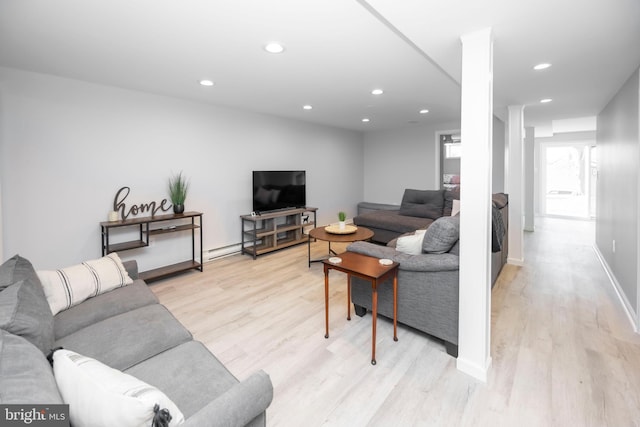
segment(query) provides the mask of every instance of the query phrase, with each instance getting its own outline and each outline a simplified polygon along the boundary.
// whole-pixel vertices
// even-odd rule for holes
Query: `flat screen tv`
[[[253,212],[262,212],[292,208],[306,207],[306,171],[253,171]]]

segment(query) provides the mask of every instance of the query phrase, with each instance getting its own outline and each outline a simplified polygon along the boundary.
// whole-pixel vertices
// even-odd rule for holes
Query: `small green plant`
[[[342,211],[341,210],[338,214],[339,221],[344,222],[346,218],[346,213]]]
[[[184,205],[187,196],[189,185],[188,179],[183,178],[182,171],[170,178],[168,184],[169,194],[171,202],[175,205]]]

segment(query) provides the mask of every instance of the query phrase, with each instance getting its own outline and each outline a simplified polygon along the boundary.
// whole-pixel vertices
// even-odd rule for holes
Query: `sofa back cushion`
[[[22,336],[46,354],[52,349],[54,341],[53,324],[53,317],[38,277],[30,262],[16,254],[0,266],[0,328],[17,335]]]
[[[0,404],[37,404],[41,405],[52,404],[63,404],[62,398],[58,390],[52,369],[44,354],[35,346],[22,337],[0,330]]]
[[[452,213],[453,209],[453,200],[460,200],[460,189],[458,188],[456,189],[448,189],[444,191],[444,201],[443,216],[451,216],[456,214]]]
[[[426,232],[423,241],[423,251],[427,253],[433,253],[440,254],[449,252],[459,239],[459,216],[446,216],[440,218],[433,222]]]
[[[404,193],[399,212],[400,215],[425,218],[436,219],[443,215],[444,203],[444,190],[424,190],[406,189]]]

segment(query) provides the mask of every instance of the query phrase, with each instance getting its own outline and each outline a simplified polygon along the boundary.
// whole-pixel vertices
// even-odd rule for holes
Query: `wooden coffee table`
[[[392,276],[393,278],[393,315],[394,341],[398,341],[397,334],[397,276],[399,263],[395,262],[389,265],[383,265],[379,263],[380,259],[352,252],[346,252],[336,256],[343,260],[339,263],[333,263],[328,260],[323,260],[324,268],[325,296],[325,323],[326,329],[325,338],[329,339],[329,271],[333,269],[347,274],[347,320],[351,320],[350,314],[351,302],[351,276],[355,276],[370,281],[372,286],[372,349],[371,364],[375,365],[377,309],[378,295],[377,290],[378,284]]]
[[[347,234],[340,234],[330,233],[325,230],[325,227],[313,228],[309,233],[308,246],[308,263],[310,268],[312,262],[317,262],[324,261],[324,259],[311,260],[310,249],[311,239],[315,239],[325,241],[327,241],[329,245],[329,256],[335,255],[331,248],[331,242],[337,242],[348,243],[358,241],[365,241],[371,239],[374,234],[372,230],[364,227],[357,227],[355,232]]]

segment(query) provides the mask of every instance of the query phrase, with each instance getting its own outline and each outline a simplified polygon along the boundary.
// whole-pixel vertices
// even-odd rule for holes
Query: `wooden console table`
[[[203,271],[202,258],[202,212],[186,212],[182,214],[167,214],[150,217],[141,217],[116,221],[106,221],[100,223],[102,240],[102,255],[134,249],[148,247],[150,236],[184,231],[191,232],[191,259],[140,273],[138,278],[149,281],[192,269]],[[115,229],[122,229],[128,227],[136,230],[137,239],[114,243],[111,234]],[[196,237],[199,238],[198,251],[200,255],[196,256]],[[199,233],[195,234],[197,229]]]
[[[325,338],[329,338],[329,271],[332,269],[343,272],[347,274],[347,320],[351,320],[350,314],[351,302],[351,276],[355,276],[370,281],[372,285],[372,349],[371,364],[376,365],[375,351],[376,347],[377,301],[378,302],[377,286],[389,277],[393,276],[393,317],[394,341],[398,341],[397,334],[397,276],[399,263],[395,262],[389,265],[381,265],[378,258],[371,257],[353,252],[346,252],[336,256],[343,260],[339,263],[333,263],[328,260],[323,260],[324,268],[325,298],[325,323],[326,329]]]

